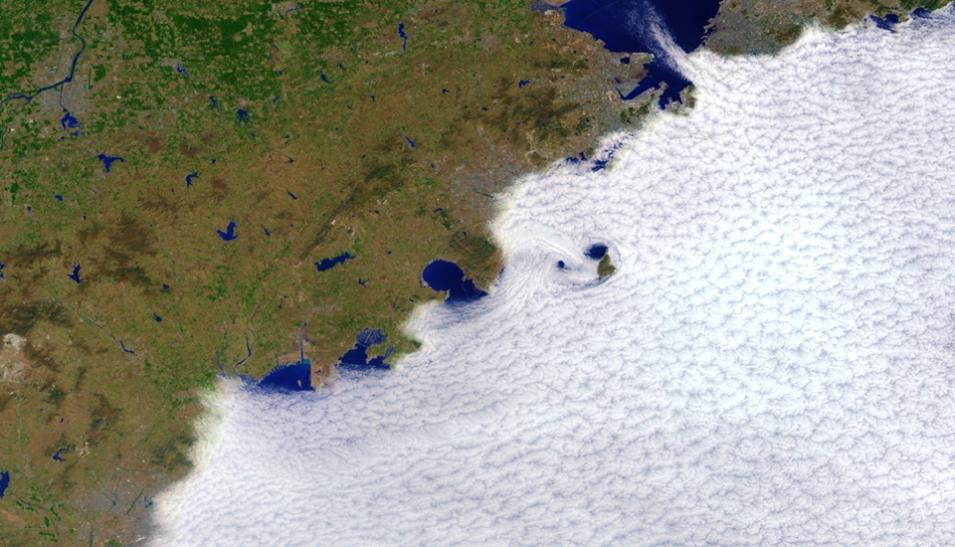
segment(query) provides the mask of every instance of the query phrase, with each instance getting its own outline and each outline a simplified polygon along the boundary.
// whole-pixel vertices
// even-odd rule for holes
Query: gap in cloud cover
[[[537,544],[732,543],[952,544],[955,540],[955,372],[955,92],[955,17],[948,9],[895,26],[894,34],[869,25],[833,34],[814,28],[777,56],[725,58],[700,50],[679,62],[697,88],[695,107],[686,114],[658,113],[640,134],[607,142],[618,147],[606,170],[561,163],[514,186],[494,227],[507,265],[492,294],[464,307],[433,303],[418,310],[409,327],[425,345],[387,375],[339,379],[333,391],[278,396],[249,392],[225,381],[200,426],[193,473],[157,498],[157,545],[533,543]],[[585,250],[595,242],[605,243],[617,272],[601,284]]]

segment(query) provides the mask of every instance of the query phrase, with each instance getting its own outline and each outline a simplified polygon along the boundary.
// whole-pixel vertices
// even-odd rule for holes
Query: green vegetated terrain
[[[0,271],[0,471],[9,472],[10,484],[0,502],[0,538],[9,545],[131,543],[147,534],[151,500],[158,490],[186,472],[200,392],[211,388],[221,368],[259,378],[275,365],[277,356],[296,350],[296,333],[305,332],[316,383],[333,378],[333,365],[364,327],[382,329],[395,358],[417,346],[399,330],[414,305],[441,296],[421,285],[421,269],[433,258],[454,260],[483,287],[492,282],[501,262],[486,225],[495,211],[494,193],[515,177],[565,156],[589,152],[601,133],[634,126],[649,112],[652,96],[622,103],[615,88],[640,81],[641,63],[623,64],[589,36],[565,28],[553,2],[518,0],[354,0],[297,2],[160,0],[14,0],[0,4]],[[795,38],[794,26],[816,17],[835,25],[899,5],[863,2],[727,0],[710,41],[725,52],[773,50]],[[346,253],[352,258],[321,272],[315,263]],[[608,261],[600,275],[614,272]]]
[[[796,40],[805,26],[814,22],[839,30],[849,24],[860,21],[868,14],[882,16],[891,12],[906,20],[910,12],[917,8],[933,10],[949,3],[947,0],[771,0],[723,0],[719,11],[712,23],[714,32],[707,40],[707,46],[716,51],[728,54],[751,54],[772,53]]]

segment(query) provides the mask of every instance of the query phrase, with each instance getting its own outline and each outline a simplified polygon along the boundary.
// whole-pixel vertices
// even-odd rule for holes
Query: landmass
[[[724,0],[717,15],[712,22],[712,33],[707,40],[707,47],[715,51],[726,54],[771,54],[796,41],[805,27],[815,23],[834,29],[839,29],[870,16],[888,26],[907,20],[913,12],[937,9],[950,2],[941,0],[893,0],[889,1],[865,0]]]
[[[42,3],[15,1],[0,6],[0,357],[0,535],[10,544],[127,544],[147,536],[152,496],[187,471],[200,395],[222,375],[258,381],[296,352],[300,335],[310,360],[310,387],[334,380],[335,367],[358,359],[387,366],[417,346],[399,328],[417,304],[446,297],[421,277],[428,264],[450,263],[463,272],[449,285],[478,298],[497,275],[502,260],[486,228],[497,207],[494,195],[513,179],[560,159],[592,163],[600,135],[639,127],[666,89],[652,89],[624,99],[647,75],[648,52],[610,52],[593,36],[565,27],[560,2],[412,0],[322,2],[54,0]],[[870,15],[905,14],[937,3],[728,0],[720,6],[706,44],[723,54],[772,52],[794,40],[812,19],[837,28]],[[614,273],[609,254],[597,258],[600,278]]]

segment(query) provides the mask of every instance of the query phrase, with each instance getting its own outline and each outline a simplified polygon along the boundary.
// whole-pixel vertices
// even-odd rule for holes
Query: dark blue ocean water
[[[872,15],[871,18],[878,28],[880,28],[884,30],[893,31],[896,25],[899,23],[900,19],[898,15],[893,13],[889,13],[882,17]]]
[[[628,100],[636,97],[646,91],[666,84],[666,90],[659,100],[660,107],[665,107],[670,101],[679,101],[679,93],[692,83],[681,74],[667,57],[653,31],[654,26],[658,26],[670,35],[672,40],[688,54],[701,45],[706,35],[706,25],[717,12],[720,4],[719,0],[572,0],[563,6],[566,26],[588,33],[604,42],[608,50],[621,53],[648,52],[655,54],[653,61],[645,66],[648,75],[630,92],[619,92],[621,97]]]
[[[447,302],[454,303],[470,302],[485,297],[487,293],[477,288],[471,280],[465,278],[463,270],[455,263],[439,259],[431,262],[425,267],[422,273],[422,278],[429,287],[436,291],[448,291]]]
[[[380,330],[365,328],[357,334],[355,346],[342,355],[339,360],[339,369],[356,371],[385,370],[390,369],[390,365],[384,361],[392,354],[393,349],[389,347],[382,355],[368,359],[368,348],[385,342],[386,337]]]
[[[302,361],[278,366],[270,372],[258,382],[257,387],[272,391],[284,392],[297,391],[309,391],[313,389],[311,383],[311,365],[310,360],[306,359]]]
[[[593,260],[600,260],[606,255],[608,248],[606,245],[599,243],[590,246],[585,253],[587,257]]]

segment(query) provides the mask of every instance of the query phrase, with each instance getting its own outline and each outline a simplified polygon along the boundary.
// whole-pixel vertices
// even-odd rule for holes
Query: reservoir
[[[317,262],[315,262],[315,266],[318,272],[326,271],[355,257],[350,252],[344,252],[339,255],[329,258],[324,258]]]

